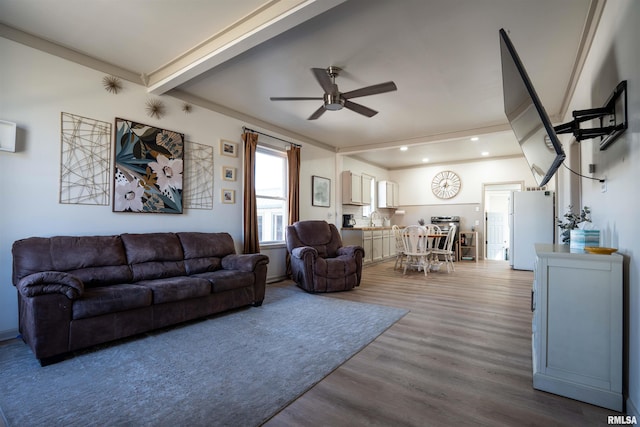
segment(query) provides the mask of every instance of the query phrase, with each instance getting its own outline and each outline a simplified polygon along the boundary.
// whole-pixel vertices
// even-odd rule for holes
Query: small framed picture
[[[236,181],[236,168],[227,166],[223,166],[222,169],[222,176],[223,180],[230,181]]]
[[[223,155],[233,157],[237,157],[238,144],[237,143],[225,140],[220,140],[220,154]]]
[[[327,178],[316,176],[312,176],[312,205],[322,207],[330,207],[330,196],[331,182],[329,178]]]
[[[222,189],[221,198],[222,196],[222,202],[228,204],[235,204],[235,190],[227,189]]]

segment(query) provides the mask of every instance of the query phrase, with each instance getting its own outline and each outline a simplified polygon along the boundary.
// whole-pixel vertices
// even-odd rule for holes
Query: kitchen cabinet
[[[372,232],[368,232],[362,231],[361,244],[365,251],[365,255],[363,260],[363,264],[367,264],[373,262],[373,236]]]
[[[397,183],[390,181],[378,181],[378,208],[394,208],[399,206],[399,187]]]
[[[362,188],[363,186],[362,175],[349,171],[343,171],[341,175],[342,179],[342,204],[351,205],[363,205],[363,195]]]
[[[342,236],[343,245],[358,245],[363,247],[365,251],[365,256],[362,263],[367,264],[384,260],[395,257],[395,238],[390,227],[367,227],[365,228],[352,228],[354,229],[343,228],[341,232]]]
[[[372,245],[372,261],[381,261],[383,258],[383,230],[375,230],[371,231],[373,240]]]
[[[390,229],[386,229],[382,231],[382,254],[383,258],[389,258],[391,255],[391,247],[392,249],[391,240],[392,236],[393,238],[392,230]],[[395,248],[395,243],[394,241],[393,248]]]
[[[374,178],[373,177],[369,175],[363,174],[362,177],[362,204],[366,206],[371,204],[371,189],[372,183]]]
[[[362,229],[349,229],[343,228],[341,233],[342,237],[342,242],[344,246],[352,245],[363,246],[365,253],[363,260],[363,264],[367,264],[373,262],[373,233],[370,231],[366,231]]]
[[[542,390],[618,411],[623,410],[622,382],[623,285],[622,268],[623,258],[620,254],[598,255],[570,250],[569,245],[535,244],[536,255],[531,308],[533,312],[532,339],[533,388]]]

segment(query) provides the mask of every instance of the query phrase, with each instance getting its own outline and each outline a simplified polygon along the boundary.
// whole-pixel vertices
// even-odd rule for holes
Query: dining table
[[[425,235],[419,234],[419,237],[426,240],[426,245],[427,250],[440,247],[441,239],[447,237],[447,233],[429,233]],[[435,266],[440,264],[438,255],[434,253],[430,253],[428,257],[428,264],[426,268],[432,271],[436,271],[434,267]],[[425,266],[421,264],[416,266],[419,272],[420,268],[425,268]]]

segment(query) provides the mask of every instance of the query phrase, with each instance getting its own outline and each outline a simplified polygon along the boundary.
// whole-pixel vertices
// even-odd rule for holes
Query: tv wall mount
[[[578,141],[600,137],[600,151],[605,150],[628,128],[627,103],[627,81],[625,80],[618,84],[613,92],[603,107],[583,110],[575,110],[572,114],[574,120],[554,127],[556,134],[567,133],[572,133]],[[599,118],[600,127],[583,129],[580,127],[581,123]]]

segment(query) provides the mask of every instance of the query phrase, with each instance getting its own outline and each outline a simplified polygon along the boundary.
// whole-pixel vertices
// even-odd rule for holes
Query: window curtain
[[[291,225],[299,220],[299,197],[300,169],[300,146],[291,145],[290,149],[287,151],[288,167],[288,224]],[[290,255],[287,250],[286,259],[286,273],[288,277],[291,277]]]
[[[244,193],[243,198],[244,208],[243,212],[244,218],[244,243],[243,254],[260,253],[258,230],[258,223],[257,206],[255,186],[255,175],[256,151],[258,140],[258,133],[245,132],[241,135],[244,143]]]
[[[289,201],[288,214],[288,224],[290,225],[299,220],[299,209],[300,205],[299,200],[300,162],[300,147],[292,145],[287,152],[288,166],[288,197]]]

